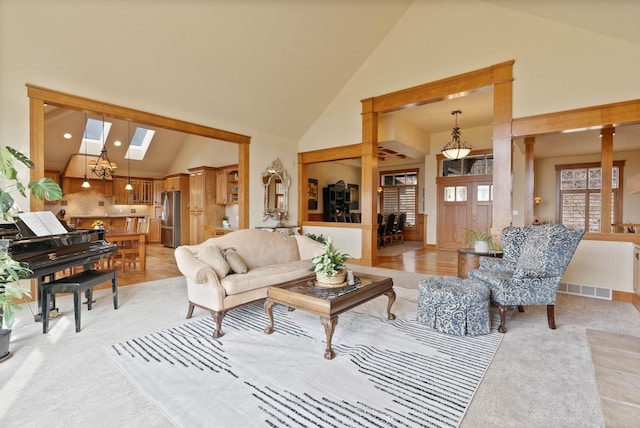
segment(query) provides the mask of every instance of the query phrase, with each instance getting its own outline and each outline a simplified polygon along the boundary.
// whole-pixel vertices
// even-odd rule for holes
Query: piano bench
[[[117,270],[88,270],[83,272],[42,284],[42,311],[43,333],[48,333],[49,315],[49,308],[51,295],[58,293],[74,293],[74,311],[76,332],[80,332],[81,328],[81,292],[86,290],[87,298],[88,310],[92,310],[92,295],[93,287],[106,281],[111,280],[112,284],[112,289],[114,309],[118,309],[117,280]]]

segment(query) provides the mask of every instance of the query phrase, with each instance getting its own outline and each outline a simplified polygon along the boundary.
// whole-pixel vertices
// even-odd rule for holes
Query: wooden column
[[[369,98],[361,101],[362,105],[362,144],[361,187],[360,197],[362,205],[361,214],[362,239],[361,245],[362,251],[361,262],[368,266],[372,266],[377,257],[377,213],[376,195],[378,175],[378,113],[374,112],[373,98]]]
[[[297,225],[302,227],[304,221],[308,221],[308,164],[304,164],[302,153],[298,153],[298,220]],[[299,233],[303,233],[302,228]]]
[[[512,140],[511,133],[512,111],[512,62],[496,65],[493,69],[494,98],[493,145],[494,166],[493,173],[494,196],[492,218],[492,235],[498,235],[502,229],[512,224],[512,203],[511,199],[512,191]]]
[[[29,99],[30,117],[30,145],[29,158],[34,162],[34,167],[30,172],[30,181],[37,181],[44,176],[44,100],[41,98],[32,98]],[[40,200],[32,195],[30,198],[30,211],[40,211],[44,210],[44,201]]]
[[[524,179],[524,225],[529,225],[533,223],[534,219],[534,209],[535,209],[533,197],[535,196],[534,191],[535,184],[534,175],[534,151],[535,137],[525,137],[524,141],[525,145],[525,156]]]
[[[602,174],[601,191],[601,218],[600,233],[611,233],[611,216],[612,212],[611,208],[612,198],[612,180],[613,158],[613,136],[615,131],[615,127],[604,127],[601,132],[601,170]]]
[[[238,222],[239,228],[249,228],[249,193],[250,195],[249,186],[250,171],[249,158],[250,145],[248,141],[238,144],[238,212]]]

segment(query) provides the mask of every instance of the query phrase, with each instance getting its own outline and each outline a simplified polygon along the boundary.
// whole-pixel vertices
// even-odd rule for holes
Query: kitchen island
[[[86,215],[70,216],[68,222],[69,226],[76,229],[91,229],[95,220],[101,220],[104,224],[104,228],[109,231],[125,232],[126,228],[126,219],[129,218],[136,218],[134,219],[149,217],[148,215],[139,215],[132,214],[128,215],[107,215],[109,216],[101,215]]]

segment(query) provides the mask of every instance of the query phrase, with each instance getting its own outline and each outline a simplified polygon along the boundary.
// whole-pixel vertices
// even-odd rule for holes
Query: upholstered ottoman
[[[489,313],[490,295],[489,288],[477,281],[450,276],[430,276],[419,281],[419,289],[417,315],[417,320],[421,323],[440,332],[454,335],[474,336],[490,333],[490,317]]]

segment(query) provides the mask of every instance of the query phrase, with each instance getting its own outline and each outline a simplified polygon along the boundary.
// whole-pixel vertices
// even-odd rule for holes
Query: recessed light
[[[72,134],[68,133],[66,133],[62,136],[66,139],[70,139],[72,138]]]
[[[117,140],[115,141],[114,142],[114,146],[118,147],[121,146],[122,142],[121,144],[121,141]]]

